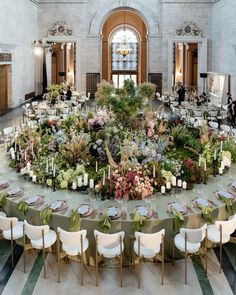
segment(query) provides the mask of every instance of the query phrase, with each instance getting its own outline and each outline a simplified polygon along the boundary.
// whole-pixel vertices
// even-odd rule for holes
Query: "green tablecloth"
[[[42,224],[39,214],[44,207],[56,200],[66,200],[69,206],[68,212],[64,215],[57,213],[53,213],[49,226],[56,231],[58,226],[69,231],[69,214],[71,209],[77,208],[82,204],[91,204],[95,210],[93,214],[86,218],[82,219],[81,228],[87,229],[87,236],[89,240],[90,246],[91,263],[94,263],[95,251],[95,242],[93,232],[94,228],[99,230],[99,213],[103,209],[111,205],[120,206],[125,210],[126,214],[123,214],[121,218],[112,222],[112,227],[111,232],[115,232],[123,230],[125,233],[125,263],[129,265],[131,258],[131,251],[133,238],[132,219],[132,213],[135,207],[141,204],[148,207],[157,213],[148,220],[148,224],[144,231],[148,233],[155,232],[164,228],[166,232],[165,238],[166,258],[170,259],[170,247],[173,235],[173,218],[167,211],[168,202],[175,201],[191,204],[192,199],[198,196],[206,196],[214,202],[213,220],[223,220],[227,218],[227,213],[224,204],[216,198],[214,193],[221,187],[227,190],[228,185],[236,176],[236,165],[233,164],[228,173],[222,176],[210,177],[207,185],[196,185],[194,191],[183,191],[175,196],[171,194],[163,196],[159,193],[155,194],[152,199],[139,201],[130,201],[125,204],[118,203],[113,200],[96,200],[95,196],[91,194],[85,195],[75,192],[70,192],[66,190],[62,190],[54,192],[50,189],[27,181],[12,169],[8,167],[8,160],[4,152],[1,149],[0,153],[1,157],[0,166],[0,179],[10,180],[10,188],[20,187],[24,188],[24,197],[28,197],[37,194],[43,195],[45,199],[44,205],[36,209],[29,207],[25,217],[17,210],[16,205],[23,198],[10,199],[8,198],[5,210],[9,216],[16,216],[21,220],[25,219],[32,224]],[[184,227],[197,228],[205,223],[201,216],[201,211],[194,207],[185,217]]]

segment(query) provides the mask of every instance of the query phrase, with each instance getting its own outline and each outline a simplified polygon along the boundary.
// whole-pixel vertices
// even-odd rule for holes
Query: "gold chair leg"
[[[12,269],[14,266],[14,259],[13,244],[13,225],[12,220],[10,225],[11,229],[11,255],[12,265]]]
[[[43,257],[44,271],[44,277],[46,280],[46,271],[45,256],[45,245],[44,234],[44,230],[42,230],[42,235],[43,247],[42,251],[43,253]]]
[[[189,254],[185,253],[185,284],[187,284],[187,261],[188,255]]]
[[[141,284],[141,277],[140,279],[141,271],[141,265],[140,261],[141,263],[140,250],[140,237],[138,237],[138,266],[137,264],[138,270],[138,287],[140,290]]]
[[[120,235],[120,287],[124,286],[123,285],[123,271],[122,266],[123,262],[122,247],[122,239]]]
[[[162,236],[162,285],[164,285],[164,265],[165,251],[164,252],[165,247],[164,236]]]
[[[25,233],[25,223],[23,226],[23,257],[24,269],[24,273],[26,273],[26,248],[25,250],[26,246],[26,243],[25,238],[26,240]]]
[[[96,287],[98,287],[98,249],[97,251],[98,239],[96,235]]]
[[[81,242],[81,286],[83,286],[83,273],[84,263],[83,258],[84,260],[83,244],[83,237],[82,234],[80,238]]]
[[[57,260],[58,268],[58,283],[60,283],[60,261],[59,256]]]
[[[172,265],[175,265],[175,249],[174,238],[172,241]]]
[[[221,273],[222,267],[222,225],[220,225],[220,268],[219,272]]]
[[[90,256],[89,247],[86,252],[87,261],[87,265],[90,266]]]

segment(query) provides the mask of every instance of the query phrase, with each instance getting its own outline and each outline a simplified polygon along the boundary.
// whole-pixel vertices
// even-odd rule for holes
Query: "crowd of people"
[[[186,95],[187,94],[188,101],[190,102],[194,102],[197,106],[201,106],[204,103],[210,102],[210,101],[206,93],[204,92],[201,93],[203,94],[197,95],[197,90],[193,88],[193,89],[188,92],[187,92],[186,88],[182,85],[180,85],[177,91],[178,97],[178,102],[180,106],[181,102],[185,101]],[[227,95],[226,99],[228,107],[227,110],[228,116],[228,120],[231,126],[236,127],[236,100],[233,100],[232,95],[229,93],[227,93]]]

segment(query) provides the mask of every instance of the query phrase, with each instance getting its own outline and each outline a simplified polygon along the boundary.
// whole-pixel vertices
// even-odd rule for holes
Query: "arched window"
[[[117,71],[123,71],[121,72],[129,71],[127,72],[133,71],[137,72],[138,70],[138,40],[137,36],[134,31],[128,28],[124,29],[120,29],[117,31],[115,33],[112,37],[111,42],[111,68],[112,72]],[[122,46],[127,46],[125,47],[131,50],[131,52],[125,57],[116,51]]]

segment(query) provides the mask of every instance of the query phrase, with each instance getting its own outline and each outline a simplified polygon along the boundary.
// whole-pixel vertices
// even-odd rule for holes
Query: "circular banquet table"
[[[124,244],[125,243],[124,263],[127,265],[131,263],[131,251],[134,238],[132,213],[137,205],[143,205],[153,210],[153,216],[147,221],[147,225],[144,229],[144,232],[151,233],[158,231],[164,228],[166,232],[165,239],[166,260],[170,260],[171,256],[171,246],[173,234],[173,216],[167,211],[168,203],[175,201],[185,203],[191,207],[187,214],[183,216],[185,220],[183,226],[191,228],[196,228],[204,224],[200,210],[192,206],[192,200],[198,196],[207,197],[213,202],[213,221],[218,220],[223,220],[227,218],[227,212],[223,203],[215,197],[215,192],[220,189],[229,190],[228,185],[236,176],[236,164],[232,165],[228,173],[221,176],[215,177],[211,176],[208,181],[207,185],[201,184],[196,184],[193,191],[183,190],[177,195],[170,194],[162,195],[158,192],[151,198],[144,200],[138,200],[120,203],[113,200],[107,200],[103,201],[96,198],[94,194],[82,194],[76,191],[60,190],[54,192],[52,188],[46,187],[27,181],[18,173],[13,169],[8,167],[9,162],[4,150],[0,148],[0,180],[9,180],[10,186],[6,189],[0,191],[1,192],[20,187],[24,188],[24,195],[14,198],[7,198],[7,203],[4,208],[8,216],[16,216],[21,220],[26,219],[30,224],[41,225],[42,221],[39,216],[40,211],[56,200],[66,200],[68,204],[68,210],[65,212],[53,213],[49,225],[52,229],[56,230],[58,226],[66,230],[70,230],[69,216],[72,209],[76,209],[82,204],[90,204],[94,209],[93,214],[85,218],[81,218],[81,228],[86,229],[90,247],[90,263],[93,264],[95,256],[95,241],[93,232],[95,228],[99,230],[99,222],[100,212],[111,205],[123,208],[123,215],[118,219],[112,221],[112,227],[110,233],[124,230],[125,234]],[[39,208],[29,207],[24,217],[18,210],[17,205],[18,202],[36,194],[44,196],[44,202]]]

